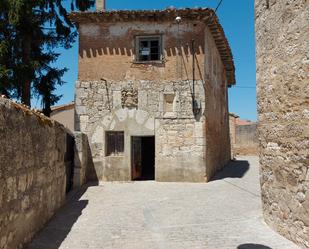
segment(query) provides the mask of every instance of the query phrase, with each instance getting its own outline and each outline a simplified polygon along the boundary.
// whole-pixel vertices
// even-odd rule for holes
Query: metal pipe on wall
[[[192,87],[193,95],[192,93],[193,97],[193,105],[195,102],[195,40],[192,40],[191,47],[192,45]]]

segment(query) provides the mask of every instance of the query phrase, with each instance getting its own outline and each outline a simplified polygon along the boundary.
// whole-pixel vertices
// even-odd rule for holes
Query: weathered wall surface
[[[236,142],[236,119],[238,116],[231,113],[229,115],[229,122],[230,136],[231,152],[231,158],[234,158],[235,156],[234,150],[234,146]]]
[[[257,124],[255,123],[253,123],[249,125],[236,125],[236,144],[243,145],[247,145],[256,144],[257,142]]]
[[[157,127],[156,136],[157,139],[156,144],[156,179],[159,181],[170,181],[205,182],[206,168],[205,162],[206,152],[206,147],[204,122],[198,122],[193,118],[184,118],[182,119],[166,119],[158,120],[159,127]]]
[[[224,167],[231,158],[231,152],[229,122],[228,102],[227,83],[225,71],[217,49],[208,28],[206,28],[205,45],[205,87],[206,111],[205,109],[206,117],[206,176],[208,180],[219,170]]]
[[[95,172],[95,176],[100,180],[131,180],[131,136],[155,136],[156,150],[156,168],[155,177],[157,181],[204,181],[205,169],[205,164],[202,159],[205,158],[204,151],[205,142],[198,141],[199,145],[195,144],[197,140],[202,140],[203,132],[197,133],[195,126],[201,126],[205,120],[203,116],[205,95],[202,80],[203,76],[201,70],[204,66],[204,36],[199,35],[204,33],[204,23],[198,22],[183,22],[179,26],[175,23],[165,22],[160,23],[144,22],[89,24],[81,24],[79,28],[80,33],[79,68],[79,80],[76,87],[76,128],[87,135],[89,139]],[[163,34],[164,59],[162,63],[134,63],[135,53],[135,35]],[[124,143],[125,150],[123,156],[106,156],[105,131],[124,131],[125,136]],[[196,120],[192,111],[192,97],[193,79],[191,39],[195,39],[195,95],[202,108],[199,116]],[[132,86],[137,91],[138,106],[132,109],[124,108],[122,104],[122,90]],[[170,94],[174,95],[172,111],[168,113],[164,109],[164,94]],[[183,158],[190,159],[197,163],[192,168],[183,165]],[[191,138],[190,134],[198,134]]]
[[[169,81],[123,81],[119,82],[111,81],[94,81],[90,82],[77,82],[76,89],[76,128],[88,135],[96,176],[100,180],[131,180],[131,136],[156,136],[156,181],[163,181],[197,181],[204,181],[205,169],[205,164],[202,160],[204,156],[205,139],[203,140],[204,117],[200,116],[197,121],[192,112],[192,101],[191,92],[192,82],[188,81],[173,82]],[[105,131],[125,131],[125,150],[123,156],[106,156]],[[130,85],[138,90],[138,107],[133,109],[122,108],[121,99],[121,91]],[[175,98],[173,106],[173,112],[166,113],[164,109],[164,94],[174,94]],[[196,97],[201,103],[203,109],[199,112],[203,114],[205,107],[202,81],[198,81],[194,83],[197,90]],[[195,167],[185,167],[181,170],[172,170],[183,166],[182,158],[196,162]]]
[[[297,243],[304,248],[309,248],[309,140],[309,55],[308,51],[309,45],[309,1],[303,0],[287,1],[289,0],[273,1],[256,0],[256,30],[257,52],[257,78],[260,146],[261,181],[264,216],[267,223],[281,234]]]
[[[100,180],[131,180],[131,136],[155,136],[156,150],[156,165],[155,180],[160,181],[208,181],[217,170],[222,168],[230,159],[230,150],[228,118],[226,73],[212,35],[203,22],[199,21],[183,21],[179,25],[173,22],[143,22],[91,24],[82,22],[79,27],[80,37],[79,80],[76,86],[76,129],[86,134],[89,139],[96,177]],[[134,37],[143,34],[163,34],[164,59],[162,63],[134,63],[135,50]],[[125,150],[122,156],[106,156],[105,131],[124,131],[125,136],[124,143]],[[136,89],[138,105],[134,108],[128,109],[122,105],[122,91],[129,87]],[[171,112],[164,109],[164,99],[167,94],[175,95]],[[207,128],[209,139],[209,156],[206,163]],[[194,39],[195,61],[193,70],[193,56],[191,46],[192,39]],[[197,104],[199,111],[195,116],[193,113],[193,99]],[[208,64],[205,77],[205,63],[206,59]],[[209,108],[205,108],[207,99]],[[205,38],[208,43],[205,47]]]
[[[236,142],[236,118],[238,118],[238,116],[234,116],[234,114],[229,114],[229,119],[230,135],[230,140],[231,144],[235,144]]]
[[[233,157],[234,157],[238,155],[257,155],[258,153],[259,141],[258,143],[257,124],[248,120],[242,120],[236,115],[232,113],[229,114],[230,136],[232,156]]]
[[[52,112],[50,116],[53,119],[62,124],[72,132],[74,132],[74,105],[73,105],[68,108],[63,109],[58,111],[52,111]]]
[[[235,130],[235,144],[233,145],[234,151],[235,154],[244,155],[257,155],[258,153],[258,143],[257,130],[257,126],[256,122],[251,124],[245,125],[236,125]]]
[[[51,217],[60,206],[64,203],[66,190],[66,166],[71,163],[66,161],[71,157],[67,153],[67,138],[68,134],[63,126],[49,119],[34,113],[8,100],[0,98],[0,191],[0,249],[12,249],[21,248],[23,244],[29,242],[33,236]]]
[[[75,139],[74,154],[74,172],[73,183],[74,188],[78,188],[84,185],[87,181],[87,169],[90,168],[91,161],[92,161],[90,156],[88,154],[88,150],[89,144],[87,135],[83,133],[79,132],[75,132],[74,135]],[[94,177],[93,181],[98,179],[96,179]]]
[[[195,39],[195,51],[200,69],[202,70],[204,58],[204,23],[200,21],[192,22],[184,22],[179,25],[174,22],[143,22],[88,24],[80,24],[79,30],[80,36],[79,59],[79,81],[96,81],[103,78],[121,81],[122,80],[165,80],[192,79],[192,59],[191,40]],[[163,63],[143,64],[134,63],[135,53],[135,35],[159,35],[163,34],[164,59]],[[196,79],[201,78],[200,73],[196,68]],[[180,52],[181,56],[177,56]]]

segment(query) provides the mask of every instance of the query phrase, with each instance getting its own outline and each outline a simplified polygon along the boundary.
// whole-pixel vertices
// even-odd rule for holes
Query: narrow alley
[[[47,226],[36,237],[28,249],[172,249],[186,249],[190,248],[211,249],[293,249],[298,247],[273,231],[264,223],[262,216],[258,174],[258,157],[240,157],[237,162],[233,162],[221,172],[209,184],[179,183],[162,183],[151,181],[132,182],[132,183],[107,182],[97,186],[89,186],[81,192],[71,196],[66,206],[60,210]]]

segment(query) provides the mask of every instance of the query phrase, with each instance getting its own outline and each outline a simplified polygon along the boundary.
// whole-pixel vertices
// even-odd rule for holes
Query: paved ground
[[[99,186],[89,187],[80,198],[72,198],[69,202],[34,240],[28,249],[168,249],[298,249],[292,242],[288,241],[271,230],[263,221],[261,211],[258,176],[258,161],[256,157],[241,158],[237,163],[232,163],[211,182],[207,184],[173,183],[140,182],[128,183],[105,183]]]

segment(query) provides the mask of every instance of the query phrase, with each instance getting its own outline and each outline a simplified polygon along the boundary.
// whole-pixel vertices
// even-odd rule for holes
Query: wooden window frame
[[[123,156],[124,154],[124,139],[125,141],[124,135],[124,131],[106,131],[105,134],[105,156],[108,157],[116,157]]]
[[[155,63],[163,63],[163,35],[161,34],[150,34],[148,35],[137,35],[134,37],[135,43],[135,54],[134,63],[140,64]],[[143,41],[149,41],[147,42],[156,41],[154,40],[158,40],[159,45],[158,46],[158,53],[159,59],[157,60],[152,60],[151,57],[151,49],[150,52],[149,59],[147,60],[141,60],[140,57],[141,56],[140,51],[140,42]]]

